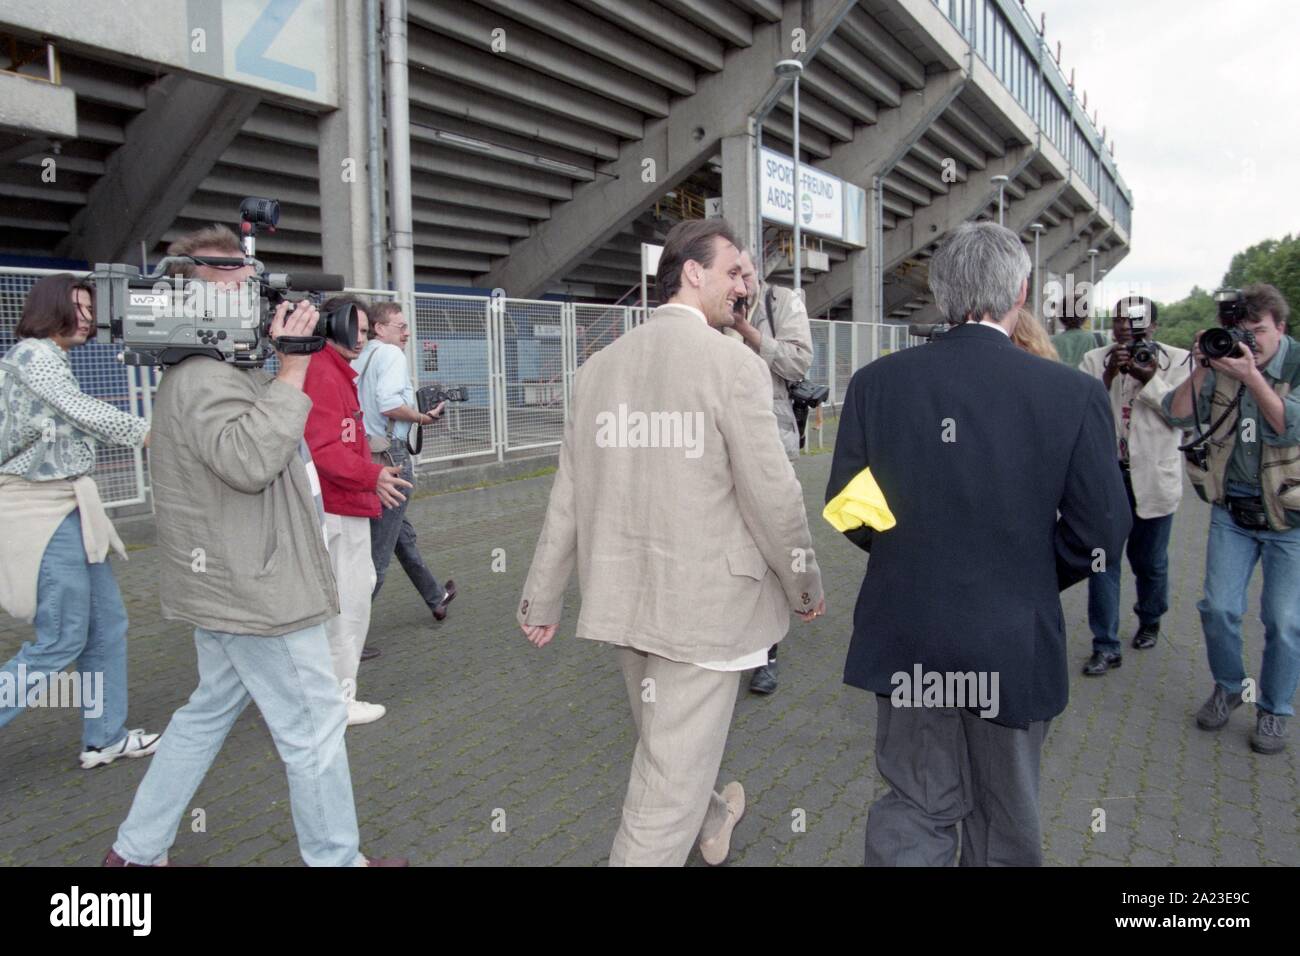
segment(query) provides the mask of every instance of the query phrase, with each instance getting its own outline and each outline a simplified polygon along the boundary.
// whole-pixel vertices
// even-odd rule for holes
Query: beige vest
[[[1261,450],[1261,469],[1260,480],[1263,500],[1271,529],[1284,532],[1293,526],[1285,511],[1300,512],[1300,446],[1277,446],[1263,444]],[[1201,470],[1190,458],[1186,462],[1187,474],[1198,495],[1206,502],[1222,506],[1225,499],[1227,466],[1237,439],[1238,408],[1233,408],[1205,445],[1208,450],[1207,467]],[[1211,401],[1208,426],[1216,421],[1234,401],[1240,383],[1224,375],[1218,375]],[[1291,390],[1290,382],[1274,382],[1274,391],[1284,400]]]

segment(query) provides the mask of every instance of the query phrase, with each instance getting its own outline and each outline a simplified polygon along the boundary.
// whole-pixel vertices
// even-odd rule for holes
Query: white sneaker
[[[146,733],[143,729],[128,730],[127,736],[120,743],[101,749],[90,749],[80,753],[81,769],[87,769],[109,764],[121,757],[137,758],[151,755],[156,750],[162,735]]]
[[[348,726],[371,723],[383,717],[387,709],[382,705],[352,700],[348,702]]]
[[[386,712],[385,706],[356,700],[356,681],[351,679],[344,679],[341,683],[343,696],[348,712],[347,726],[370,723],[382,718]]]

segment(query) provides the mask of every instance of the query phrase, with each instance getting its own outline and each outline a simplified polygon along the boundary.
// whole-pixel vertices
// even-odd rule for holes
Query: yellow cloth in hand
[[[896,521],[888,506],[884,496],[868,467],[855,476],[843,490],[824,507],[823,516],[836,530],[843,532],[855,529],[864,525],[879,531],[886,531],[895,526]]]

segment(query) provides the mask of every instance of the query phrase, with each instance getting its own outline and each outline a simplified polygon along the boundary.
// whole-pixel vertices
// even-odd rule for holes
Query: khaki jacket
[[[808,314],[802,300],[789,289],[778,286],[771,286],[775,316],[768,316],[766,305],[768,286],[761,283],[757,300],[749,312],[749,321],[763,334],[758,354],[769,367],[772,386],[773,409],[784,448],[788,457],[797,458],[800,450],[798,427],[788,391],[789,387],[805,378],[813,360],[813,348]],[[726,335],[742,342],[739,334],[728,328]]]
[[[1241,385],[1235,379],[1213,373],[1213,391],[1207,416],[1201,425],[1206,430],[1226,412],[1226,418],[1205,444],[1207,451],[1207,467],[1203,469],[1190,459],[1186,460],[1186,472],[1198,496],[1208,503],[1224,506],[1226,497],[1226,473],[1238,436],[1238,410],[1230,407]],[[1260,473],[1261,494],[1271,530],[1281,532],[1300,526],[1300,445],[1279,445],[1262,442]],[[1287,359],[1282,371],[1282,379],[1273,383],[1273,389],[1284,401],[1293,393],[1293,383],[1300,382],[1300,351],[1295,340],[1291,338]]]
[[[655,310],[647,321],[591,357],[579,370],[549,507],[516,617],[523,625],[554,624],[561,621],[564,590],[576,565],[582,597],[577,636],[633,648],[687,663],[733,660],[778,642],[788,630],[790,613],[812,610],[822,598],[822,586],[799,483],[777,437],[767,367],[747,346],[719,334],[692,311],[670,303]]]
[[[336,587],[309,478],[299,450],[312,401],[300,390],[273,379],[263,370],[241,370],[215,359],[193,357],[165,371],[154,402],[150,462],[161,560],[161,603],[164,618],[183,620],[214,632],[275,637],[321,622],[340,613]]]
[[[1118,374],[1112,379],[1110,401],[1118,435],[1125,407],[1132,401],[1129,432],[1130,474],[1138,518],[1153,519],[1174,513],[1181,501],[1183,490],[1182,456],[1177,449],[1182,440],[1182,429],[1170,424],[1162,405],[1163,398],[1184,382],[1190,374],[1187,350],[1164,344],[1165,355],[1160,357],[1160,366],[1151,380],[1143,385],[1128,375]],[[1099,380],[1103,379],[1107,355],[1114,343],[1086,352],[1078,367],[1083,372]]]

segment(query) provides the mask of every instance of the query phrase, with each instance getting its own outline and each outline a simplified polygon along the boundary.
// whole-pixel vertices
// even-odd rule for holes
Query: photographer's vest
[[[1186,460],[1187,474],[1198,495],[1206,502],[1223,506],[1226,492],[1226,471],[1237,440],[1239,409],[1232,406],[1241,383],[1225,375],[1216,375],[1208,419],[1201,427],[1206,429],[1228,410],[1227,416],[1207,442],[1207,468],[1201,469],[1189,456]],[[1260,472],[1259,477],[1263,501],[1271,528],[1276,531],[1285,531],[1300,524],[1300,446],[1276,446],[1261,443]],[[1300,342],[1288,338],[1288,349],[1279,381],[1273,384],[1274,391],[1284,400],[1292,390],[1300,386]]]

